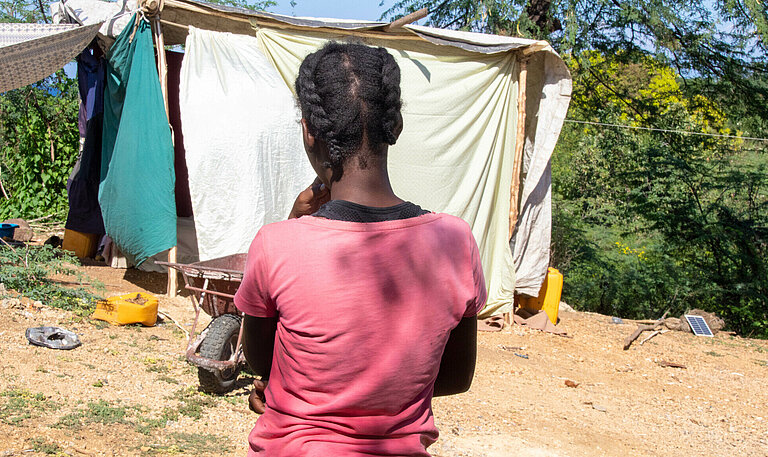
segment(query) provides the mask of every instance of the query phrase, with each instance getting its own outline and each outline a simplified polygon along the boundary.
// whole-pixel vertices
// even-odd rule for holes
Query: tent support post
[[[520,60],[520,65],[518,81],[518,96],[516,137],[513,170],[512,180],[510,188],[509,234],[508,238],[511,240],[516,228],[519,214],[519,198],[522,161],[525,139],[526,107],[527,70],[528,58],[526,57]],[[505,313],[504,317],[504,321],[511,325],[512,321],[511,313]]]
[[[155,38],[157,53],[158,74],[164,101],[167,118],[169,118],[169,109],[167,79],[167,64],[163,33],[159,13],[154,17],[155,33]],[[168,268],[167,296],[172,299],[177,295],[178,279],[176,269]],[[173,246],[168,253],[168,263],[177,263],[177,246]]]

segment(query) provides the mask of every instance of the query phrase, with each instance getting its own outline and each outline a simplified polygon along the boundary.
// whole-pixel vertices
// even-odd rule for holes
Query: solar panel
[[[689,324],[694,334],[699,336],[703,336],[712,337],[714,336],[707,323],[703,317],[696,315],[684,315]]]

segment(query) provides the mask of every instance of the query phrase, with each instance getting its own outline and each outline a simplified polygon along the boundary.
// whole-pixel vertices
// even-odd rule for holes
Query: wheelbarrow
[[[234,296],[242,281],[247,254],[241,253],[190,264],[182,264],[166,262],[157,262],[182,273],[186,290],[190,291],[195,314],[187,345],[186,356],[187,361],[198,368],[198,376],[201,388],[206,393],[225,393],[233,388],[239,373],[247,364],[242,349],[242,313],[237,310],[234,304]],[[213,321],[198,335],[196,330],[199,320],[201,310],[211,316]]]

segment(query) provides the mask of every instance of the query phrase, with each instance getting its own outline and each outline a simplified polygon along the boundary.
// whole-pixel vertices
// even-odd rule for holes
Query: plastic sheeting
[[[101,38],[109,46],[113,41],[123,30],[131,20],[132,16],[139,8],[136,0],[105,1],[99,0],[65,0],[58,2],[54,2],[49,5],[53,24],[74,23],[85,25],[99,24],[98,30]]]
[[[514,262],[517,273],[515,289],[518,294],[537,296],[547,273],[550,259],[551,224],[551,156],[557,142],[566,115],[572,87],[569,73],[562,60],[552,52],[535,53],[528,63],[526,122],[526,139],[524,147],[523,174],[520,209],[516,231],[511,244]]]
[[[268,60],[259,49],[257,40],[252,37],[190,28],[186,44],[186,54],[182,65],[180,89],[180,109],[200,260],[205,260],[246,251],[258,230],[264,224],[286,219],[297,193],[312,182],[315,175],[305,155],[301,139],[300,116],[292,94]]]
[[[509,195],[514,157],[518,65],[514,53],[484,55],[424,42],[381,40],[368,38],[365,43],[387,47],[401,67],[404,129],[396,145],[389,149],[389,170],[394,190],[402,198],[410,200],[429,210],[448,213],[462,218],[470,224],[479,247],[490,298],[483,314],[494,314],[511,310],[515,280],[511,253],[508,242],[509,220]],[[261,45],[287,84],[294,80],[301,62],[306,55],[320,47],[327,40],[344,38],[310,32],[284,31],[262,28],[256,33]]]
[[[101,183],[99,189],[99,198],[106,231],[118,247],[138,265],[151,256],[176,245],[176,216],[174,192],[173,145],[156,68],[151,32],[149,22],[134,17],[107,54],[107,86],[104,97],[104,119],[102,143]],[[140,21],[131,40],[135,20]]]

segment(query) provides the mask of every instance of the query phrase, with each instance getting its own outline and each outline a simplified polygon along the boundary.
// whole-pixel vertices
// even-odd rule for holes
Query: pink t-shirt
[[[250,246],[244,280],[235,297],[236,306],[245,313],[257,317],[279,317],[270,380],[266,393],[267,408],[249,435],[250,455],[301,457],[388,456],[429,456],[425,449],[438,438],[431,409],[432,391],[447,338],[462,318],[476,315],[485,305],[486,292],[477,246],[467,222],[450,215],[431,213],[418,217],[374,223],[347,222],[308,216],[263,226]]]

